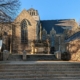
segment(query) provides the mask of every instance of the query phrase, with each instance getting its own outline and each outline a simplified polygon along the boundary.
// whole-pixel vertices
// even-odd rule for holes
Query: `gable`
[[[25,19],[29,21],[30,21],[30,23],[36,24],[36,22],[32,16],[27,12],[28,11],[24,9],[17,17],[14,21],[14,23],[21,23],[21,21]]]

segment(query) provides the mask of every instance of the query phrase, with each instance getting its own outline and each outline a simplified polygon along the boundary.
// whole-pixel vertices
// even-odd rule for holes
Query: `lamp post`
[[[59,40],[59,49],[57,50],[61,51],[61,45],[60,47],[61,43],[61,35],[58,35],[59,39],[58,42]]]
[[[57,34],[59,35],[55,35],[59,37],[58,42],[59,42],[59,46],[58,48],[59,52],[61,49],[60,44],[61,46],[61,34]]]
[[[2,40],[0,40],[0,61],[2,58],[1,50],[2,48]]]
[[[2,40],[0,40],[0,51],[1,53],[2,44]]]

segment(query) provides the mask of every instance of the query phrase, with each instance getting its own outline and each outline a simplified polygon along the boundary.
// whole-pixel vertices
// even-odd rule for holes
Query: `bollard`
[[[26,51],[24,49],[23,54],[23,60],[25,61],[27,59],[26,56]]]
[[[61,52],[59,51],[57,51],[54,53],[57,59],[60,60],[61,60]]]

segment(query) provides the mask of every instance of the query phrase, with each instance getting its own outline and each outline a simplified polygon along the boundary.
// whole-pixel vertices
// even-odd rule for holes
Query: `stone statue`
[[[50,54],[50,42],[48,38],[47,40],[48,50],[48,54]]]
[[[31,54],[34,54],[35,48],[34,50],[35,45],[33,41],[31,43]]]

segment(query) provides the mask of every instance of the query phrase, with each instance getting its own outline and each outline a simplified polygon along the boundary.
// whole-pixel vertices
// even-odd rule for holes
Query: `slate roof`
[[[63,24],[68,21],[73,21],[71,20],[75,21],[72,19],[63,19],[59,20],[42,20],[40,21],[42,28],[44,28],[47,32],[49,34],[53,27],[57,34],[60,34],[64,32],[64,29],[61,27],[66,27],[68,25],[61,25],[59,24]],[[65,21],[65,22],[64,23],[64,21]],[[71,25],[72,25],[72,24],[71,23]]]
[[[65,41],[65,42],[69,42],[77,39],[80,39],[80,31],[74,34]]]

